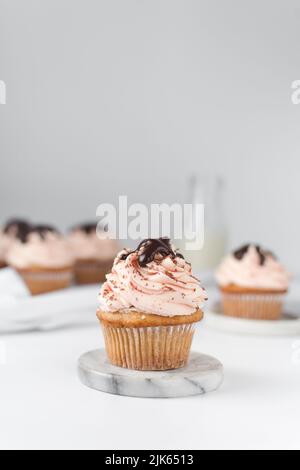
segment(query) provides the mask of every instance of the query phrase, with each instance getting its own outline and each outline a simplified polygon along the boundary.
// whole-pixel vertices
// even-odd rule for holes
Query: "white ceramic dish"
[[[230,333],[269,336],[277,336],[300,335],[300,306],[299,304],[299,310],[297,304],[286,304],[283,316],[280,320],[272,321],[254,320],[225,316],[222,311],[221,303],[214,303],[211,308],[206,311],[205,320],[207,326]]]

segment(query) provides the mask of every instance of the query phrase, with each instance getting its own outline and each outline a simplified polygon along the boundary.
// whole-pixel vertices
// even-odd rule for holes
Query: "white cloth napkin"
[[[64,326],[76,326],[74,325],[96,322],[95,314],[97,307],[97,295],[100,289],[97,285],[89,286],[75,287],[37,296],[31,296],[21,278],[10,268],[0,270],[0,333],[12,332],[30,330],[52,329]]]

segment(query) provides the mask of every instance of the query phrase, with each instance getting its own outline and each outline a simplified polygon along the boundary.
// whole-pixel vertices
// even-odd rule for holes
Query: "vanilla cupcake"
[[[290,280],[290,275],[271,252],[263,249],[259,245],[249,244],[240,248],[225,258],[219,267],[216,273],[216,278],[220,288],[222,296],[223,310],[225,315],[252,319],[273,320],[280,318],[282,311],[285,294],[287,293]]]
[[[3,268],[7,266],[6,257],[10,247],[19,235],[28,231],[30,226],[28,222],[22,219],[10,219],[6,224],[2,230],[0,230],[0,268]]]
[[[73,255],[68,245],[63,236],[52,227],[40,225],[18,234],[16,241],[11,246],[7,255],[7,261],[22,277],[32,295],[36,295],[65,288],[70,286],[73,278],[74,260]]]
[[[97,230],[97,224],[92,223],[90,224],[83,224],[73,229],[72,230],[68,238],[68,242],[70,247],[73,252],[76,261],[75,268],[75,280],[77,284],[91,284],[103,282],[105,281],[105,275],[111,270],[114,259],[119,250],[119,244],[114,240],[107,238],[107,233],[104,231]]]
[[[203,315],[201,308],[207,298],[205,291],[201,286],[199,281],[193,276],[191,267],[175,249],[167,238],[144,240],[135,251],[124,250],[116,258],[113,268],[101,290],[99,298],[101,307],[97,314],[103,330],[108,358],[113,365],[138,370],[164,370],[180,368],[187,364],[192,341],[196,324],[202,319]]]

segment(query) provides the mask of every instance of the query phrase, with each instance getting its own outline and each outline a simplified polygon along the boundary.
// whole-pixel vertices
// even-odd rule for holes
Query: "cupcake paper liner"
[[[110,362],[114,365],[125,368],[140,370],[169,370],[183,367],[187,364],[196,323],[182,325],[135,328],[124,328],[107,326],[102,324],[107,354]]]
[[[223,311],[225,315],[249,319],[266,320],[275,320],[279,319],[282,313],[285,295],[281,293],[279,294],[254,294],[230,293],[222,292],[222,297]]]
[[[32,295],[37,295],[67,288],[71,286],[73,279],[73,270],[55,271],[44,271],[19,271],[19,275],[20,274]]]
[[[112,266],[112,262],[106,265],[101,265],[95,262],[88,263],[77,263],[75,267],[75,280],[76,284],[80,285],[91,284],[97,284],[105,281],[106,275],[110,270]]]

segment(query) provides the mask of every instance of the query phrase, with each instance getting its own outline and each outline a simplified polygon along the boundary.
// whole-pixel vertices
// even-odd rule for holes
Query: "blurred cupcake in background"
[[[6,260],[7,254],[12,243],[22,234],[27,232],[30,228],[30,224],[26,220],[20,219],[10,219],[6,224],[2,230],[0,230],[0,269],[7,266]]]
[[[81,285],[86,284],[94,284],[104,282],[106,274],[111,270],[115,256],[119,250],[119,246],[117,241],[107,238],[107,233],[103,230],[99,230],[96,223],[86,223],[77,226],[71,230],[68,239],[69,245],[74,255],[76,261],[75,268],[75,279],[76,283]]]
[[[17,233],[15,241],[11,244],[6,258],[8,264],[14,268],[22,277],[32,295],[36,295],[69,287],[73,281],[74,260],[73,255],[65,239],[57,230],[52,227],[44,225],[38,225]]]
[[[266,250],[255,244],[247,244],[238,249],[224,259],[216,272],[216,278],[222,294],[223,311],[225,315],[252,319],[273,320],[280,318],[282,311],[285,294],[287,293],[291,276],[288,272],[279,262],[272,252]]]

